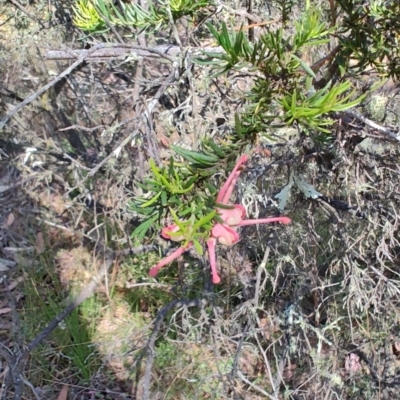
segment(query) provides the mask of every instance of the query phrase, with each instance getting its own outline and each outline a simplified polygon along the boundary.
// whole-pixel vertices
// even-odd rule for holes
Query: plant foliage
[[[105,0],[77,0],[73,7],[74,13],[74,24],[81,30],[93,33],[100,33],[108,29],[109,25],[117,27],[129,27],[141,30],[147,30],[151,29],[156,30],[170,22],[170,19],[176,20],[186,15],[191,17],[200,10],[210,5],[210,0],[204,0],[195,1],[187,0],[169,0],[157,2],[157,7],[150,1],[148,10],[133,2],[126,2],[120,1],[116,2]]]
[[[354,70],[359,71],[371,65],[383,76],[399,76],[399,52],[398,39],[400,30],[398,2],[385,2],[377,0],[368,3],[349,0],[338,0],[337,4],[342,8],[342,20],[339,24],[335,17],[330,21],[323,17],[322,11],[308,2],[295,24],[288,24],[294,1],[279,0],[282,22],[278,27],[269,29],[254,42],[250,41],[243,30],[236,32],[223,21],[219,26],[207,22],[208,28],[222,52],[206,52],[195,60],[198,65],[211,67],[214,71],[214,77],[245,69],[252,72],[253,86],[244,99],[246,107],[243,113],[235,116],[235,129],[216,143],[210,139],[203,140],[197,151],[171,146],[177,156],[171,158],[167,166],[157,166],[151,161],[151,176],[142,184],[143,196],[134,200],[130,206],[143,217],[143,222],[132,235],[142,240],[151,227],[158,228],[164,218],[173,219],[185,234],[186,241],[198,242],[210,229],[215,207],[214,198],[216,191],[209,178],[232,162],[245,147],[255,142],[260,134],[264,134],[279,126],[294,125],[320,142],[328,141],[335,121],[333,115],[350,109],[360,104],[368,93],[357,94],[353,82],[349,60],[353,57],[357,62]],[[74,7],[76,25],[83,30],[95,33],[108,29],[110,24],[117,27],[132,27],[142,30],[153,30],[185,15],[192,16],[212,3],[208,0],[194,2],[187,0],[172,0],[151,4],[147,10],[136,4],[101,0],[78,0]],[[323,59],[311,65],[301,56],[306,52],[330,44],[333,38],[340,44]]]

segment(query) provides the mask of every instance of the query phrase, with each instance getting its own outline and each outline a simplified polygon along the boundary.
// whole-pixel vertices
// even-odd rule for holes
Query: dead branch
[[[118,43],[106,48],[99,49],[84,58],[89,61],[101,61],[116,58],[130,56],[138,58],[158,58],[162,57],[173,63],[175,57],[179,56],[183,51],[177,46],[167,45],[157,46],[152,48],[148,47],[133,45],[123,45]],[[49,50],[44,57],[47,60],[66,60],[77,59],[88,50]],[[189,49],[190,57],[200,56],[203,52],[214,53],[222,53],[223,51],[222,47],[205,47],[203,48],[193,48]]]
[[[358,112],[351,110],[347,110],[343,112],[343,113],[362,122],[366,125],[372,128],[381,132],[389,138],[397,141],[400,142],[400,134],[395,134],[392,129],[382,126],[367,118]]]

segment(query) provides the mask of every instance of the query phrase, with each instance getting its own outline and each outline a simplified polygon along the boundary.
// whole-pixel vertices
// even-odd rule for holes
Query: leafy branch
[[[170,22],[170,12],[174,21],[184,16],[193,16],[195,13],[211,4],[210,0],[201,0],[197,1],[185,0],[169,0],[157,2],[157,7],[150,1],[148,10],[136,3],[119,1],[115,4],[113,1],[101,0],[77,0],[73,6],[74,13],[73,22],[81,30],[92,33],[101,33],[108,30],[107,22],[116,27],[130,27],[142,30],[147,30],[151,29],[156,30]]]

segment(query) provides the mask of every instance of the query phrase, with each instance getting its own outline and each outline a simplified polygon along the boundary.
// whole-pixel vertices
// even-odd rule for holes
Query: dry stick
[[[97,50],[104,48],[107,45],[103,44],[93,46],[90,50],[85,50],[78,59],[78,60],[60,74],[53,80],[31,95],[12,109],[0,122],[0,130],[2,129],[11,117],[28,104],[44,93],[58,82],[68,75],[84,61],[89,55],[94,53]]]
[[[261,23],[256,23],[240,27],[235,28],[235,31],[241,31],[254,29],[256,27],[262,27],[271,24],[279,22],[278,20],[268,20],[270,21],[259,22]]]
[[[99,129],[104,128],[104,125],[99,125],[90,128],[79,125],[72,125],[70,126],[56,130],[59,132],[71,130],[75,129],[82,130],[88,132],[92,132]]]
[[[194,300],[176,300],[172,301],[161,309],[157,314],[155,319],[153,331],[150,337],[146,346],[145,351],[148,355],[145,372],[143,386],[144,391],[143,392],[142,400],[149,400],[150,392],[151,373],[154,357],[154,345],[159,331],[162,323],[167,313],[172,309],[178,307],[203,307],[209,302],[205,299],[196,299]]]
[[[272,396],[260,387],[249,380],[239,371],[237,373],[240,379],[246,383],[255,390],[264,395],[266,399],[267,398],[271,400],[277,400],[277,398],[273,396]]]
[[[86,58],[88,61],[92,61],[116,58],[129,55],[146,58],[151,58],[156,56],[164,58],[171,62],[175,61],[174,58],[180,55],[183,51],[178,46],[166,45],[162,45],[154,47],[150,47],[133,45],[124,45],[116,43],[111,46],[96,51]],[[45,55],[45,59],[50,60],[58,60],[77,59],[87,50],[50,50]],[[209,46],[204,48],[198,47],[191,48],[187,51],[194,57],[199,55],[203,52],[220,54],[225,52],[222,47],[213,47]]]
[[[158,151],[153,151],[153,148],[157,148],[155,137],[152,120],[152,113],[154,108],[159,101],[161,97],[167,89],[177,78],[177,70],[173,69],[166,81],[162,83],[160,87],[152,99],[147,106],[146,111],[142,115],[143,120],[146,124],[146,134],[148,143],[148,147],[151,156],[157,163],[159,166],[161,163],[160,155]]]
[[[268,261],[270,251],[270,247],[268,245],[264,254],[263,259],[257,270],[257,277],[255,290],[254,299],[253,299],[255,308],[256,307],[258,307],[259,298],[259,294],[261,283],[261,275],[263,270],[266,270],[266,268]]]
[[[121,36],[119,34],[114,25],[115,24],[112,24],[108,18],[100,9],[96,3],[97,2],[93,2],[93,5],[98,14],[103,18],[106,23],[106,24],[114,34],[116,36],[120,43],[125,43]]]
[[[254,28],[251,23],[252,21],[248,19],[248,30],[249,30],[248,34],[248,38],[250,42],[253,42],[254,40]],[[250,15],[252,14],[253,10],[253,0],[248,0],[248,6],[247,10]]]
[[[228,376],[231,381],[233,381],[237,372],[239,363],[239,358],[242,352],[242,348],[244,343],[245,336],[248,332],[250,327],[250,321],[248,321],[242,332],[236,352],[231,371],[229,375]]]
[[[33,393],[36,400],[42,400],[40,396],[37,393],[35,388],[31,382],[29,381],[21,374],[21,379],[22,383],[23,383],[31,389],[32,393]]]
[[[61,153],[63,157],[69,160],[78,167],[82,169],[87,171],[91,171],[91,168],[89,168],[83,165],[76,160],[72,157],[66,153],[59,152]]]
[[[273,379],[272,372],[268,358],[266,352],[268,350],[264,350],[258,337],[257,333],[256,332],[254,336],[257,342],[260,351],[263,357],[265,366],[267,370],[270,383],[272,387],[273,393],[273,395],[271,395],[271,398],[278,400],[279,387],[280,383],[280,381],[278,387],[275,384],[275,380]]]
[[[14,349],[18,349],[18,350],[23,348],[23,342],[21,326],[20,319],[16,305],[15,296],[12,295],[10,287],[7,283],[7,279],[3,282],[6,287],[5,294],[8,301],[8,304],[11,309],[12,315],[12,319],[13,325],[11,335],[14,340]],[[16,363],[10,364],[10,371],[12,380],[14,384],[15,394],[20,396],[21,398],[22,394],[22,382],[23,384],[22,374],[19,373],[17,374],[14,373]],[[16,361],[17,357],[15,354],[14,358]]]
[[[5,396],[6,395],[8,391],[8,387],[9,387],[13,378],[12,374],[10,372],[12,368],[13,365],[15,365],[16,359],[15,355],[12,352],[9,348],[2,343],[0,341],[0,357],[2,357],[6,360],[7,364],[8,370],[3,381],[1,386],[0,399],[3,399],[3,392]]]
[[[141,59],[137,62],[135,74],[135,79],[132,98],[133,107],[134,107],[137,114],[139,110],[137,106],[139,98],[141,91],[141,86],[140,82],[143,78],[144,65],[144,61],[145,60]],[[138,151],[138,161],[137,176],[140,181],[144,178],[144,170],[145,172],[144,163],[144,154],[142,146],[139,146]],[[139,45],[143,47],[147,47],[146,37],[144,33],[140,33],[137,38]],[[148,6],[147,1],[143,0],[140,0],[138,4],[147,10]]]
[[[381,132],[387,136],[389,138],[398,141],[400,141],[400,134],[396,135],[391,129],[379,125],[373,121],[368,119],[358,112],[350,110],[347,110],[343,112],[344,114],[354,118],[362,122],[368,126]]]
[[[179,46],[182,51],[183,47],[183,46],[181,41],[179,35],[176,25],[173,18],[170,6],[167,2],[166,5],[166,9],[169,19],[170,24],[172,27],[172,28],[176,42]]]

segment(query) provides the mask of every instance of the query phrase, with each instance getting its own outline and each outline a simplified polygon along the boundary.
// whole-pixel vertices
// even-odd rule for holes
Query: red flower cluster
[[[215,250],[217,241],[224,245],[231,246],[237,243],[241,239],[236,228],[243,226],[275,222],[281,222],[288,225],[291,221],[288,217],[278,217],[250,220],[245,220],[246,212],[245,208],[239,204],[229,205],[228,203],[240,174],[240,168],[248,159],[247,155],[242,155],[225,183],[218,194],[216,201],[217,205],[220,204],[232,208],[216,208],[222,223],[215,223],[211,231],[211,235],[207,242],[213,284],[218,284],[221,280],[217,272],[216,261],[216,254]],[[162,260],[150,270],[149,275],[154,278],[161,268],[180,256],[189,248],[193,245],[190,241],[186,245],[179,248],[170,255]],[[180,241],[184,240],[183,235],[179,235],[179,227],[174,224],[163,229],[161,234],[164,238],[176,241]]]

